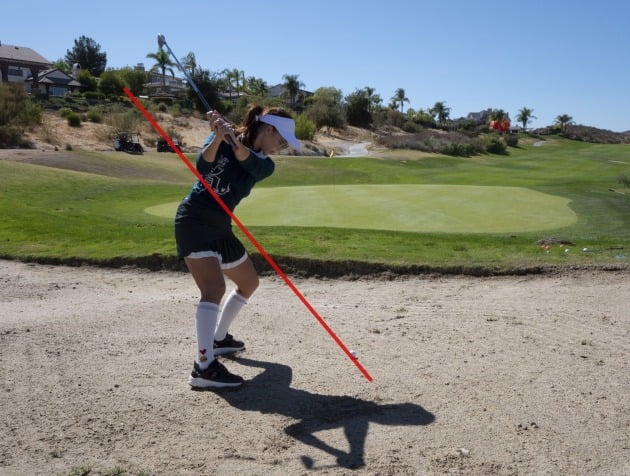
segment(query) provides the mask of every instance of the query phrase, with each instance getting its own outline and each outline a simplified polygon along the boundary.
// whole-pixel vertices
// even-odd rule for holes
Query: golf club
[[[182,65],[166,41],[165,36],[160,33],[157,37],[158,45],[161,50],[165,45],[168,52],[174,60],[180,70],[185,76],[189,84],[193,89],[197,95],[199,99],[205,108],[206,112],[212,110],[212,108],[207,101],[191,77]],[[235,143],[231,136],[225,135],[227,140],[231,146],[236,147]]]

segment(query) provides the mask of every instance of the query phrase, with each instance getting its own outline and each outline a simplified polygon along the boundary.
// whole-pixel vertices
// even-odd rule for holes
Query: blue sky
[[[410,101],[404,108],[429,108],[437,101],[445,101],[453,118],[488,108],[503,108],[513,119],[523,106],[534,110],[533,127],[549,126],[559,114],[570,114],[576,123],[619,131],[630,131],[630,2],[626,0],[545,0],[490,2],[455,0],[440,2],[419,0],[255,1],[108,1],[89,3],[70,0],[57,5],[38,0],[5,3],[1,8],[0,42],[7,44],[30,47],[52,62],[63,57],[81,35],[93,38],[107,55],[107,67],[133,66],[142,61],[149,68],[153,65],[146,55],[157,50],[156,35],[161,32],[179,59],[193,51],[200,66],[213,72],[235,67],[272,85],[282,82],[284,74],[297,74],[307,90],[334,86],[346,95],[365,86],[373,87],[387,105],[398,87],[404,89]]]

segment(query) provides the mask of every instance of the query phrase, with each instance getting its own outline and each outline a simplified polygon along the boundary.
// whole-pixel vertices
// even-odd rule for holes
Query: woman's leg
[[[186,264],[201,292],[201,297],[196,314],[197,345],[198,349],[196,361],[189,379],[189,385],[199,388],[218,387],[231,387],[238,386],[243,383],[243,379],[228,372],[223,365],[214,358],[214,339],[218,316],[219,303],[225,291],[225,282],[218,258],[185,258]]]
[[[201,293],[200,302],[211,302],[219,305],[226,289],[226,286],[222,270],[218,259],[213,257],[199,258],[187,258],[184,258],[186,265],[197,285]]]
[[[249,256],[244,262],[233,268],[225,269],[224,272],[227,277],[236,284],[237,288],[228,295],[223,305],[215,335],[215,341],[223,341],[227,337],[230,326],[242,308],[247,302],[258,286],[259,282],[257,273]],[[217,348],[215,353],[226,353],[241,350],[245,347],[242,343],[236,341],[233,343],[226,343],[226,348]]]
[[[244,262],[233,268],[223,270],[224,274],[232,281],[236,284],[238,293],[247,300],[255,291],[259,284],[259,280],[258,275],[250,258],[248,257]]]
[[[206,369],[214,359],[214,344],[216,327],[218,320],[219,304],[225,289],[225,284],[218,258],[185,258],[186,264],[201,292],[201,296],[195,316],[198,353],[196,359],[199,369]]]

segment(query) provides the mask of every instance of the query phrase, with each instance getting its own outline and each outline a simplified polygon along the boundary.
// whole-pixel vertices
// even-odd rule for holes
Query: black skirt
[[[200,257],[213,256],[218,258],[224,268],[228,268],[235,264],[240,264],[247,255],[246,249],[233,232],[230,217],[221,210],[203,209],[196,207],[187,197],[179,205],[175,218],[175,235],[178,256],[181,260],[186,257]]]

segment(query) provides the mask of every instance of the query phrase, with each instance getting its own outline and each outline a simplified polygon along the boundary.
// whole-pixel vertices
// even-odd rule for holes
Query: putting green
[[[236,216],[247,226],[285,226],[306,227],[315,226],[423,232],[498,233],[548,230],[565,227],[576,222],[578,216],[569,208],[569,199],[518,187],[436,185],[341,185],[258,188],[236,208]],[[166,217],[173,217],[178,203],[168,203],[146,208],[146,213]]]

